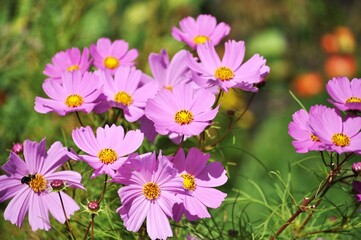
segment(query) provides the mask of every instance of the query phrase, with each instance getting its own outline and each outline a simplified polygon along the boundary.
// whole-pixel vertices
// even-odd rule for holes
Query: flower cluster
[[[332,99],[328,99],[336,108],[331,108],[321,105],[316,105],[311,107],[309,113],[306,110],[302,109],[293,114],[293,120],[289,125],[289,134],[295,139],[292,143],[296,150],[296,152],[303,153],[311,151],[321,151],[325,150],[331,152],[335,152],[339,154],[344,153],[361,153],[361,136],[360,132],[361,126],[361,118],[359,115],[361,104],[361,79],[356,78],[351,81],[345,77],[337,77],[328,82],[326,88]]]
[[[186,139],[198,136],[211,126],[219,110],[218,97],[225,91],[235,88],[256,93],[270,71],[265,59],[257,53],[245,62],[245,45],[244,41],[228,40],[224,45],[225,50],[221,61],[215,48],[230,31],[230,27],[224,23],[217,23],[215,17],[203,14],[194,19],[189,16],[180,21],[180,29],[173,27],[172,34],[174,38],[187,44],[198,55],[194,56],[189,50],[179,50],[171,60],[166,50],[149,54],[149,64],[152,76],[149,76],[136,68],[137,49],[129,49],[129,44],[123,40],[112,41],[107,38],[100,38],[88,48],[83,49],[73,48],[57,53],[45,67],[44,73],[47,77],[42,86],[48,98],[36,96],[34,110],[45,115],[52,112],[62,116],[75,112],[81,125],[72,131],[72,139],[79,151],[79,155],[68,151],[58,143],[54,144],[46,155],[44,140],[38,144],[28,141],[24,143],[24,161],[14,152],[10,153],[9,162],[2,167],[8,175],[0,177],[0,202],[13,197],[5,213],[5,218],[20,226],[28,210],[29,220],[33,230],[50,228],[48,217],[49,211],[59,222],[63,222],[78,209],[77,205],[67,194],[61,193],[65,203],[64,215],[59,211],[60,201],[53,196],[54,192],[48,190],[52,185],[55,191],[60,189],[64,186],[83,188],[80,182],[80,174],[71,171],[53,172],[69,159],[84,161],[94,170],[92,178],[104,174],[111,177],[111,181],[122,185],[118,191],[121,205],[117,210],[127,230],[137,232],[146,218],[148,235],[153,239],[164,239],[173,235],[169,220],[180,221],[183,215],[190,221],[212,217],[206,208],[218,208],[228,195],[214,188],[224,184],[227,180],[226,171],[220,162],[207,163],[212,156],[197,148],[183,149],[182,144]],[[159,149],[159,154],[152,152],[140,154],[135,152],[141,147],[145,137],[153,143],[158,135],[166,136],[179,145],[175,153],[163,156],[167,149]],[[78,113],[102,115],[102,125],[84,126]],[[15,206],[17,211],[9,211]],[[99,201],[96,206],[95,211],[99,208]],[[92,131],[96,127],[96,134]]]

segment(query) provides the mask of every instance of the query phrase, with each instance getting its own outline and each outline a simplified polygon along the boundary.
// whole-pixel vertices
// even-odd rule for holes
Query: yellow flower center
[[[315,135],[313,134],[311,134],[311,137],[312,141],[316,142],[320,142],[319,138]]]
[[[182,174],[181,176],[184,180],[184,188],[189,190],[194,191],[196,189],[196,185],[195,178],[193,175],[186,173],[188,174]]]
[[[114,69],[118,67],[119,65],[119,60],[111,56],[110,57],[106,57],[104,60],[104,64],[106,68],[110,69]]]
[[[216,78],[222,81],[227,81],[233,78],[234,77],[234,73],[233,70],[227,67],[222,66],[216,69],[214,74]]]
[[[65,103],[68,107],[73,108],[78,107],[82,105],[84,101],[82,97],[80,95],[76,94],[71,94],[73,95],[70,95],[66,98]]]
[[[165,88],[172,92],[173,87],[169,85],[163,87]]]
[[[208,37],[203,35],[198,35],[200,36],[197,36],[193,39],[194,43],[198,45],[199,44],[203,44],[210,39]]]
[[[118,158],[117,154],[114,150],[109,148],[106,148],[99,151],[98,156],[101,162],[105,164],[110,164],[114,163],[117,159]]]
[[[349,146],[350,144],[350,138],[346,135],[342,133],[337,133],[332,136],[332,142],[337,146],[342,147]]]
[[[79,65],[75,65],[77,64],[73,65],[72,65],[67,68],[68,71],[71,72],[75,70],[79,70],[80,69]]]
[[[189,124],[190,123],[194,120],[194,116],[193,116],[192,112],[191,112],[187,110],[181,110],[176,113],[174,118],[176,123],[180,124],[181,125]]]
[[[361,98],[357,97],[351,97],[347,99],[346,102],[349,103],[361,103]]]
[[[30,188],[35,192],[40,192],[45,190],[47,186],[47,182],[45,178],[40,174],[35,174],[31,179],[31,181],[29,183]]]
[[[126,106],[129,106],[133,101],[132,97],[127,93],[123,91],[118,92],[115,96],[114,99],[114,101],[115,101],[122,104]]]
[[[161,192],[159,187],[156,183],[152,182],[149,182],[145,184],[142,189],[143,195],[149,200],[153,200],[159,197]]]

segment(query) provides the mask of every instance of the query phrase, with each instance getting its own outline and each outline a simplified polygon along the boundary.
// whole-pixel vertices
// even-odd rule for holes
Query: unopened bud
[[[92,211],[93,212],[95,212],[99,210],[100,208],[100,206],[98,202],[96,201],[90,201],[88,204],[88,209]]]
[[[15,143],[14,145],[13,143],[12,151],[17,154],[21,154],[23,151],[23,144],[21,143]]]
[[[62,190],[64,187],[64,182],[61,180],[54,180],[50,183],[52,184],[50,184],[54,191],[55,190]]]
[[[352,170],[355,174],[359,174],[361,171],[361,162],[356,162],[352,164]]]

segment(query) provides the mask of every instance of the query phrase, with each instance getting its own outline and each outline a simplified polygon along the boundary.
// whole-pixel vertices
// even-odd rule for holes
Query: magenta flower
[[[81,159],[91,166],[95,170],[92,175],[93,178],[101,174],[106,174],[113,176],[118,168],[124,164],[128,157],[126,156],[137,150],[143,142],[144,136],[139,130],[134,130],[128,131],[125,135],[123,127],[114,125],[110,126],[106,125],[104,128],[98,127],[95,136],[90,126],[78,128],[72,131],[72,138],[77,147],[87,154],[83,155],[80,155]]]
[[[191,148],[188,153],[187,158],[182,148],[179,150],[172,160],[174,167],[178,170],[178,174],[183,178],[183,186],[187,194],[179,195],[182,199],[182,203],[176,206],[175,211],[175,220],[179,221],[183,212],[184,212],[188,220],[195,220],[199,218],[207,218],[211,217],[206,207],[214,208],[218,208],[221,204],[227,195],[224,193],[214,188],[223,185],[227,180],[226,171],[220,162],[213,162],[207,165],[207,163],[211,155],[202,153],[198,148]]]
[[[58,52],[52,59],[52,63],[45,66],[43,73],[49,77],[53,79],[60,79],[64,72],[70,72],[78,70],[83,74],[88,70],[91,63],[91,59],[89,57],[89,52],[88,48],[84,48],[82,54],[78,48],[72,48],[64,51]]]
[[[183,182],[181,177],[177,176],[177,171],[173,167],[168,158],[160,154],[156,160],[156,154],[154,153],[129,159],[129,164],[123,165],[114,177],[113,181],[124,185],[118,192],[122,205],[117,211],[123,220],[124,224],[128,231],[137,232],[140,228],[146,218],[147,232],[151,239],[165,239],[173,236],[168,217],[172,217],[172,208],[175,203],[180,203],[181,199],[174,194],[184,193],[183,186]]]
[[[33,231],[40,229],[49,230],[51,227],[49,219],[49,212],[59,223],[64,223],[66,219],[62,210],[61,202],[57,192],[52,191],[51,186],[51,182],[61,180],[66,186],[84,189],[81,183],[81,175],[73,171],[64,171],[54,172],[68,160],[71,155],[67,150],[67,148],[62,146],[60,142],[55,142],[46,153],[46,142],[44,138],[40,143],[34,142],[27,140],[24,143],[24,161],[15,153],[11,151],[8,161],[1,167],[7,174],[0,176],[0,202],[12,198],[4,212],[4,218],[19,227],[21,227],[27,212],[30,225]],[[73,199],[64,192],[60,192],[63,201],[66,214],[68,219],[76,211],[80,208]]]
[[[320,151],[324,150],[323,144],[317,136],[316,136],[309,123],[309,119],[310,117],[308,112],[302,109],[292,115],[293,120],[288,127],[289,131],[288,132],[293,139],[292,143],[295,148],[297,153],[305,153],[311,151]],[[311,114],[325,107],[316,105],[310,108],[310,114]]]
[[[123,109],[124,115],[127,121],[132,122],[139,120],[144,114],[144,110],[146,103],[149,98],[153,98],[157,91],[157,87],[154,81],[143,84],[141,81],[143,73],[139,70],[136,70],[135,67],[128,67],[120,66],[115,72],[114,78],[108,71],[99,75],[104,82],[104,94],[111,106],[118,108]]]
[[[200,134],[206,127],[210,125],[212,120],[214,119],[218,111],[218,107],[211,109],[215,101],[215,96],[211,93],[204,89],[195,90],[188,85],[180,84],[175,86],[172,91],[165,89],[159,92],[154,99],[150,99],[145,110],[146,117],[154,122],[154,125],[157,132],[162,135],[166,135],[170,133],[174,133],[187,136],[192,136]]]
[[[166,88],[170,90],[177,84],[186,83],[190,82],[191,78],[191,72],[187,64],[186,60],[187,56],[187,53],[184,49],[175,54],[172,60],[169,62],[169,57],[167,52],[163,49],[160,54],[152,53],[149,56],[149,63],[152,74],[155,80],[159,86],[158,89]]]
[[[361,111],[361,79],[355,78],[350,81],[347,77],[338,77],[334,78],[327,83],[326,87],[328,94],[332,97],[328,101],[334,105],[334,106],[342,111],[354,110]]]
[[[89,113],[101,103],[100,99],[103,87],[99,80],[98,75],[95,73],[85,72],[83,76],[80,71],[75,71],[71,72],[64,72],[60,81],[51,79],[44,80],[43,89],[50,99],[39,97],[35,97],[35,112],[44,113],[55,112],[60,115],[63,116],[70,112],[80,111],[82,112]],[[96,112],[102,112],[101,107]]]
[[[172,36],[177,40],[185,43],[193,49],[195,49],[200,45],[206,42],[211,42],[216,46],[224,37],[228,35],[230,31],[230,27],[226,24],[222,22],[218,24],[216,18],[210,15],[202,14],[195,19],[189,16],[183,19],[179,23],[180,29],[173,27],[172,32]]]
[[[353,189],[354,190],[356,194],[355,195],[356,200],[360,202],[361,202],[361,182],[359,181],[355,181],[352,183]]]
[[[132,66],[135,64],[135,60],[138,56],[138,51],[135,49],[129,49],[129,45],[126,41],[122,40],[116,40],[113,42],[107,38],[99,38],[97,43],[90,46],[90,52],[94,60],[93,64],[96,68],[105,70],[106,69],[110,70],[113,73],[120,66]]]
[[[346,152],[357,152],[361,151],[361,133],[360,135],[361,117],[347,117],[344,121],[338,112],[334,109],[322,106],[318,106],[319,110],[316,111],[310,115],[309,123],[315,134],[325,145],[326,150],[336,152],[340,154]]]
[[[210,42],[205,43],[197,48],[197,52],[201,62],[197,62],[189,52],[187,61],[190,68],[199,75],[198,77],[193,79],[202,87],[218,86],[227,92],[229,88],[238,88],[247,91],[257,92],[258,88],[257,85],[262,82],[269,71],[269,67],[265,65],[266,61],[263,57],[257,54],[253,55],[250,59],[243,63],[245,52],[245,45],[243,41],[237,42],[233,40],[225,42],[225,50],[222,62],[220,59],[215,49],[214,45]]]

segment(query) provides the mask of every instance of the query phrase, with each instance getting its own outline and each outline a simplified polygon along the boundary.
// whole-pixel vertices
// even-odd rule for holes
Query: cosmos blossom
[[[83,74],[89,69],[91,63],[91,59],[89,57],[89,49],[85,47],[82,53],[79,48],[72,48],[64,51],[61,51],[55,54],[55,55],[52,59],[52,63],[46,64],[45,68],[43,73],[50,78],[55,79],[60,79],[64,72],[70,72],[78,70]]]
[[[221,204],[227,195],[224,193],[214,188],[223,185],[227,180],[226,171],[220,162],[214,162],[207,164],[211,154],[205,154],[196,148],[191,148],[186,157],[183,148],[179,150],[172,160],[174,166],[178,171],[178,175],[183,178],[183,186],[187,194],[179,195],[182,199],[182,203],[175,205],[174,209],[174,220],[179,221],[183,212],[188,220],[195,220],[201,218],[208,218],[211,216],[207,210],[207,207],[214,208],[218,208]]]
[[[221,61],[212,42],[207,42],[196,49],[200,60],[198,63],[193,56],[189,52],[187,60],[189,66],[197,75],[194,76],[194,80],[199,85],[203,87],[217,86],[226,91],[230,88],[238,88],[247,91],[258,92],[258,84],[264,81],[265,76],[269,73],[269,67],[265,65],[266,61],[263,57],[258,54],[254,54],[250,59],[243,63],[245,52],[245,45],[243,41],[238,41],[230,40],[225,43],[225,49],[223,57]]]
[[[223,38],[229,34],[230,30],[230,26],[223,22],[217,23],[216,17],[206,14],[201,14],[195,19],[189,16],[184,18],[179,22],[180,28],[173,27],[172,32],[172,36],[177,40],[185,43],[193,49],[195,49],[200,45],[204,44],[206,42],[211,42],[216,46]]]
[[[128,156],[139,148],[143,142],[144,136],[139,130],[133,130],[129,131],[125,134],[122,126],[113,125],[111,126],[106,125],[103,129],[102,127],[97,128],[96,137],[93,132],[93,131],[89,126],[77,128],[72,131],[72,138],[77,147],[87,154],[80,155],[81,160],[83,160],[95,170],[92,175],[93,178],[101,174],[107,174],[111,176],[114,176],[116,170],[127,160]]]
[[[107,69],[114,73],[116,69],[120,66],[134,66],[135,60],[138,56],[138,51],[135,49],[129,49],[129,45],[126,41],[122,40],[116,40],[113,42],[107,38],[99,38],[96,44],[92,44],[90,47],[90,53],[94,60],[93,64],[96,68],[104,70]]]
[[[288,127],[289,131],[288,132],[293,139],[292,143],[295,148],[297,153],[305,153],[311,151],[320,151],[324,150],[323,144],[320,140],[315,134],[309,123],[310,115],[324,108],[324,106],[317,105],[310,107],[310,114],[307,111],[303,109],[299,110],[292,115],[293,122],[292,120]]]
[[[111,106],[117,108],[123,109],[124,116],[128,122],[134,122],[140,119],[144,114],[144,110],[146,103],[149,98],[153,98],[157,91],[157,87],[154,81],[142,83],[142,76],[144,75],[140,70],[136,70],[135,67],[124,66],[120,66],[115,72],[114,77],[108,71],[100,73],[100,77],[104,83],[104,88],[103,92]]]
[[[101,95],[103,90],[103,86],[100,82],[97,73],[85,72],[83,76],[80,71],[75,71],[63,73],[60,81],[49,79],[45,80],[43,84],[43,89],[50,99],[39,97],[35,97],[35,111],[46,114],[46,113],[55,112],[59,115],[63,116],[71,112],[79,111],[80,112],[90,113],[95,108],[101,104]],[[97,108],[97,112],[105,111],[101,108]]]
[[[342,111],[346,111],[353,110],[361,111],[361,79],[355,78],[350,81],[347,77],[337,77],[332,79],[327,83],[326,87],[328,94],[332,97],[328,101],[334,105],[334,106]]]
[[[339,154],[346,152],[361,152],[361,133],[360,135],[361,118],[354,116],[349,116],[344,119],[341,116],[335,109],[322,106],[315,106],[320,109],[314,112],[316,113],[310,114],[309,123],[314,132],[314,134],[318,137],[320,141],[324,143],[326,150],[331,151],[337,152]]]
[[[24,143],[24,160],[19,157],[16,153],[11,152],[8,160],[2,167],[6,174],[0,176],[0,202],[12,198],[4,212],[4,218],[19,227],[23,226],[22,225],[27,212],[30,225],[33,231],[40,229],[49,230],[51,227],[49,219],[49,212],[55,219],[61,223],[66,221],[62,208],[60,199],[57,192],[52,191],[51,184],[55,181],[62,181],[66,186],[84,189],[81,183],[81,175],[73,171],[55,171],[60,167],[73,155],[59,142],[55,142],[46,152],[46,142],[44,138],[40,143],[27,140]],[[76,212],[80,208],[73,199],[64,192],[60,191],[66,213],[68,218]]]
[[[154,122],[154,126],[157,132],[162,135],[166,135],[172,133],[188,137],[200,134],[205,128],[211,124],[211,122],[215,117],[218,111],[218,107],[211,109],[215,101],[215,96],[211,93],[204,89],[200,89],[196,90],[185,84],[180,84],[175,86],[172,91],[165,89],[161,90],[154,98],[149,100],[145,109],[145,113],[146,117]]]
[[[124,222],[124,224],[128,231],[137,232],[140,228],[145,220],[148,234],[151,239],[165,239],[173,236],[172,230],[167,217],[172,217],[172,209],[175,203],[180,203],[181,199],[175,195],[184,192],[183,187],[183,181],[181,177],[177,176],[177,171],[172,165],[168,158],[159,154],[158,159],[155,153],[128,159],[130,161],[118,169],[118,173],[114,176],[113,181],[124,185],[118,192],[122,205],[117,210]]]
[[[160,89],[166,88],[170,90],[176,85],[182,83],[187,83],[191,81],[191,72],[188,66],[186,61],[187,55],[187,51],[183,50],[180,51],[175,54],[171,61],[169,60],[169,56],[166,50],[162,49],[160,54],[152,53],[149,56],[149,65],[153,76],[155,81],[158,85]]]

